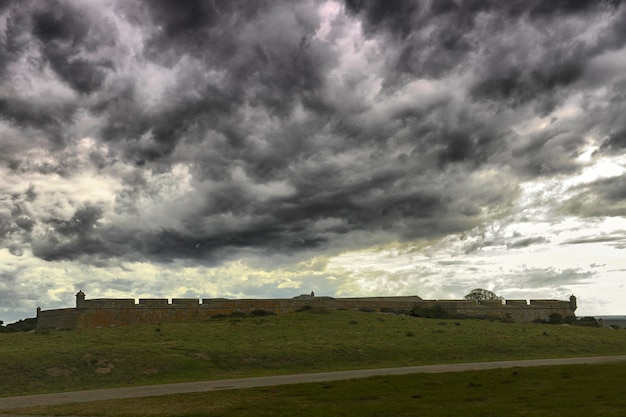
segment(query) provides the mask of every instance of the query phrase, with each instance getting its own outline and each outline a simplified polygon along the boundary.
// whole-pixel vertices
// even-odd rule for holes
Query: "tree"
[[[479,302],[487,300],[502,300],[503,298],[495,294],[494,292],[480,288],[476,288],[478,289],[474,289],[464,296],[464,299],[469,300],[475,300]]]

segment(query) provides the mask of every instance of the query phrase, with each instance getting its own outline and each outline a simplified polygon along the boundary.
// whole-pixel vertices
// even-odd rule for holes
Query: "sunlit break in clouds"
[[[506,298],[579,298],[579,315],[624,314],[626,257],[626,6],[618,1],[581,0],[575,1],[327,1],[5,0],[0,3],[0,319],[8,322],[33,315],[37,306],[47,309],[71,306],[79,288],[90,297],[292,297],[305,292],[332,296],[419,295],[425,298],[461,298],[475,287],[487,288]]]

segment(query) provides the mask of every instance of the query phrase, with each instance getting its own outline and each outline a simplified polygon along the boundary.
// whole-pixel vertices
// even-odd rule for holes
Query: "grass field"
[[[260,417],[297,416],[377,416],[460,416],[555,417],[624,416],[626,411],[626,386],[622,383],[626,371],[626,362],[607,365],[588,365],[522,368],[442,374],[420,374],[390,377],[377,377],[360,380],[282,386],[266,388],[200,393],[31,408],[16,410],[24,415],[125,416],[177,416],[184,417],[207,416],[256,416]]]
[[[350,311],[325,313],[310,311],[279,316],[211,319],[203,322],[173,323],[127,326],[105,329],[0,334],[0,391],[2,396],[201,380],[267,375],[442,363],[618,354],[625,353],[626,331],[596,328],[553,326],[530,323],[518,324],[479,320],[443,320]]]

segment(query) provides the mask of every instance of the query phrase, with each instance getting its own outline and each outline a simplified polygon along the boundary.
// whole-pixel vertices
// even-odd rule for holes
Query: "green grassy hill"
[[[21,415],[117,417],[193,417],[204,416],[227,417],[253,416],[258,417],[316,417],[320,416],[343,417],[415,416],[444,417],[456,416],[471,417],[499,416],[516,417],[623,417],[626,409],[626,388],[622,382],[626,369],[626,362],[602,365],[581,365],[507,369],[439,374],[419,374],[370,378],[353,380],[195,393],[26,408],[6,411],[9,415]]]
[[[626,331],[609,329],[554,325],[501,323],[483,320],[444,320],[348,311],[325,313],[308,311],[277,316],[213,319],[201,322],[124,326],[105,329],[0,334],[0,392],[5,396],[48,392],[265,375],[475,361],[623,354],[626,343]]]

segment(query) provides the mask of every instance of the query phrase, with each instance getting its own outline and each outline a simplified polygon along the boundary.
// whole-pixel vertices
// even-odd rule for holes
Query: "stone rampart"
[[[554,312],[563,316],[574,315],[575,299],[569,301],[549,300],[531,300],[529,305],[525,300],[512,300],[505,302],[500,300],[479,302],[468,300],[424,300],[417,296],[393,297],[367,297],[345,298],[320,297],[305,295],[289,299],[201,299],[175,298],[171,300],[165,299],[139,299],[137,303],[132,299],[98,299],[86,300],[82,291],[77,294],[76,307],[56,310],[37,311],[37,327],[65,329],[106,327],[137,323],[157,323],[167,321],[205,320],[216,316],[237,313],[249,314],[257,310],[280,314],[294,312],[306,307],[316,307],[332,310],[409,311],[418,306],[431,306],[437,304],[453,316],[482,317],[520,321],[546,320]]]
[[[510,300],[506,301],[498,300],[484,300],[486,301],[476,302],[472,305],[460,303],[456,304],[449,304],[444,302],[449,313],[460,316],[475,317],[482,317],[522,322],[526,322],[538,320],[548,320],[551,314],[555,313],[565,317],[575,314],[575,307],[572,306],[572,300],[568,301],[554,300],[530,300],[530,304],[523,300]]]
[[[48,328],[69,329],[80,328],[79,321],[81,314],[77,309],[71,308],[66,308],[64,309],[60,309],[44,311],[38,310],[37,313],[37,328]]]

